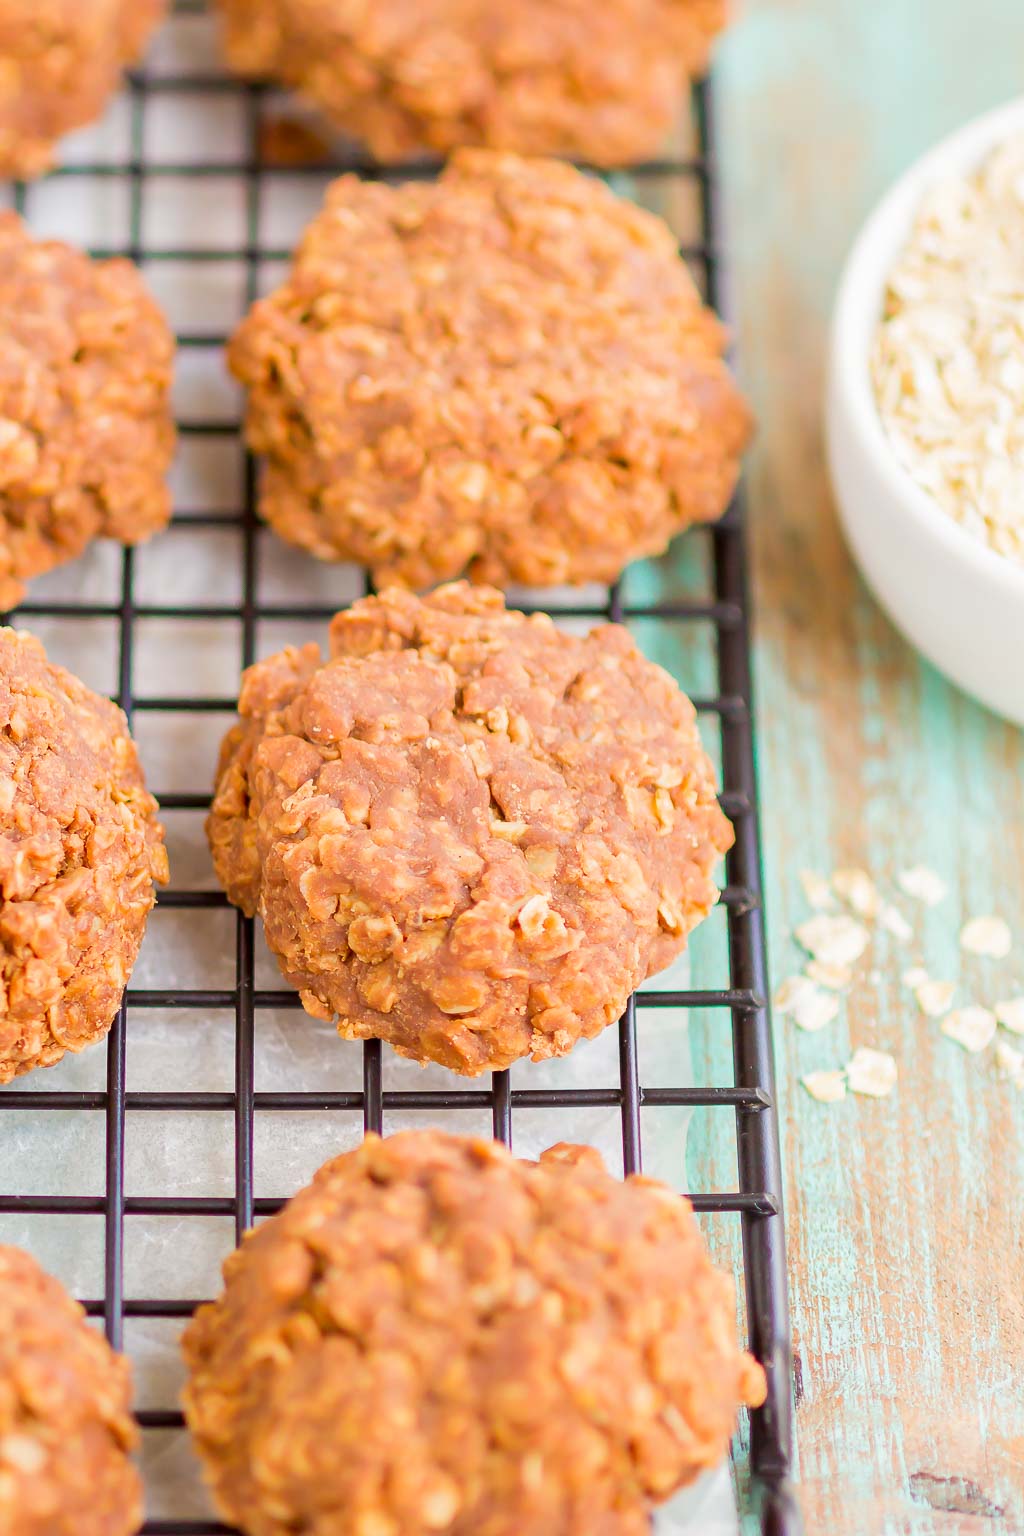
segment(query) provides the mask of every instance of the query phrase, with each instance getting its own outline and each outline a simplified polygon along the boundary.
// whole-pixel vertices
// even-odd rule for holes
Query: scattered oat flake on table
[[[903,973],[902,980],[904,985],[913,990],[925,983],[929,980],[928,972],[922,967],[912,967]]]
[[[1000,1001],[995,1004],[994,1010],[998,1023],[1013,1033],[1024,1035],[1024,996]]]
[[[822,913],[800,925],[796,930],[795,936],[800,945],[816,959],[832,965],[850,965],[862,955],[869,942],[870,936],[864,926],[845,914],[828,914]]]
[[[793,1011],[792,1016],[797,1026],[808,1033],[820,1030],[837,1018],[840,1008],[839,1000],[835,995],[815,988],[814,995],[805,997]]]
[[[835,904],[832,897],[831,889],[827,880],[812,870],[805,869],[800,871],[799,879],[807,902],[814,910],[828,910],[834,908]]]
[[[947,885],[936,872],[925,866],[916,866],[897,875],[898,883],[905,894],[930,906],[936,905],[943,900],[947,892]]]
[[[785,1014],[791,1012],[808,990],[813,988],[813,984],[802,973],[787,978],[780,983],[773,996],[773,1007],[778,1014]]]
[[[914,986],[914,993],[920,1011],[930,1017],[940,1017],[946,1013],[952,1002],[956,988],[953,982],[931,980],[926,977],[924,981]]]
[[[838,1102],[846,1097],[846,1081],[845,1074],[841,1069],[814,1071],[803,1076],[801,1080],[808,1093],[819,1102],[826,1103]]]
[[[848,966],[830,963],[812,958],[805,965],[805,975],[818,984],[832,991],[840,992],[849,987],[853,979],[852,969]]]
[[[836,893],[851,909],[857,916],[868,919],[873,919],[879,911],[880,899],[876,885],[867,872],[858,868],[843,868],[835,871],[832,877],[832,886]]]
[[[780,986],[775,994],[774,1003],[777,1013],[790,1015],[798,1027],[807,1032],[814,1032],[824,1027],[838,1016],[840,1006],[838,998],[824,991],[806,976],[799,975],[787,979]]]
[[[951,1013],[943,1020],[941,1027],[942,1033],[962,1046],[968,1052],[979,1053],[989,1045],[996,1031],[996,1016],[991,1010],[978,1006],[969,1006]]]
[[[878,914],[879,925],[901,943],[909,943],[913,938],[913,928],[897,907],[889,903],[883,903]]]
[[[861,1047],[856,1050],[846,1069],[847,1080],[850,1091],[857,1094],[880,1098],[890,1095],[896,1085],[898,1074],[897,1064],[891,1054],[867,1047]]]
[[[974,954],[990,958],[1005,958],[1010,952],[1012,945],[1012,936],[1008,924],[999,917],[987,915],[972,919],[961,929],[960,942],[962,949]]]
[[[1005,1042],[1001,1041],[996,1046],[995,1057],[997,1068],[1001,1077],[1014,1083],[1017,1088],[1024,1089],[1024,1053]]]

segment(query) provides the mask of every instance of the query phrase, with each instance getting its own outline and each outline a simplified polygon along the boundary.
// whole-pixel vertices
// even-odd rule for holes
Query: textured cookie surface
[[[535,154],[564,154],[603,164],[618,164],[657,152],[677,115],[689,76],[705,68],[710,43],[725,21],[725,0],[438,0],[375,0],[374,5],[352,5],[343,0],[222,0],[228,61],[245,74],[275,77],[296,88],[346,131],[364,139],[379,158],[395,161],[421,148],[445,153],[466,143]]]
[[[563,1054],[619,1017],[631,990],[670,961],[718,897],[711,872],[733,835],[716,799],[713,771],[700,743],[692,706],[667,674],[644,658],[623,626],[602,626],[583,639],[558,630],[547,616],[506,611],[500,593],[459,583],[420,599],[397,588],[359,602],[332,621],[330,659],[322,661],[316,646],[282,652],[248,670],[242,687],[239,724],[225,738],[209,831],[217,873],[233,903],[262,916],[269,945],[310,1012],[336,1020],[343,1036],[386,1039],[404,1054],[472,1075],[530,1054],[537,1059]]]
[[[267,457],[260,510],[280,535],[324,559],[354,559],[371,568],[378,582],[421,587],[466,573],[476,581],[541,585],[613,580],[631,559],[661,551],[681,528],[719,517],[729,501],[750,429],[750,416],[722,360],[723,330],[704,307],[665,224],[567,165],[463,150],[437,182],[390,186],[345,177],[330,187],[324,209],[307,230],[286,284],[254,307],[232,340],[229,363],[249,392],[247,431],[252,448]]]
[[[136,59],[165,7],[164,0],[0,0],[0,176],[34,177],[49,168],[56,141],[65,134],[100,117],[119,82],[123,67]]]
[[[128,1536],[140,1528],[143,1513],[141,1483],[129,1457],[139,1438],[130,1412],[131,1387],[129,1362],[115,1354],[56,1280],[42,1271],[28,1253],[0,1244],[0,1528],[6,1536]]]
[[[724,1456],[740,1404],[757,1405],[765,1397],[762,1371],[737,1345],[732,1280],[712,1267],[688,1202],[650,1179],[613,1180],[592,1150],[558,1146],[535,1164],[516,1161],[501,1145],[424,1132],[368,1141],[325,1165],[308,1188],[253,1233],[226,1263],[224,1295],[200,1309],[185,1335],[187,1417],[221,1512],[251,1536],[342,1530],[357,1536],[645,1536],[649,1509]]]
[[[155,800],[147,793],[123,713],[63,669],[48,662],[42,646],[29,635],[0,628],[0,1084],[37,1066],[46,1066],[102,1037],[110,1026],[141,943],[146,917],[154,902],[153,882],[167,879],[167,863]]]
[[[173,335],[133,265],[124,260],[96,261],[57,241],[34,241],[15,214],[0,214],[0,609],[19,602],[30,578],[80,554],[91,539],[105,536],[133,544],[166,524],[171,510],[165,479],[175,444],[170,401],[174,347]]]

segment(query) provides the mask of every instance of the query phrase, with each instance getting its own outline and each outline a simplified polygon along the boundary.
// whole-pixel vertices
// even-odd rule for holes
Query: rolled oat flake
[[[1024,136],[1018,136],[1000,146],[973,175],[945,178],[932,188],[921,205],[911,236],[889,279],[883,318],[876,335],[870,367],[879,411],[897,457],[916,482],[963,528],[1004,556],[1024,565]]]

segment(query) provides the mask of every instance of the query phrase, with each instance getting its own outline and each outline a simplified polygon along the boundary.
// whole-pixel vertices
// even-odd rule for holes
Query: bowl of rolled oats
[[[938,145],[901,178],[870,216],[852,250],[842,277],[833,320],[826,416],[830,471],[846,538],[865,579],[897,627],[934,665],[989,708],[1024,725],[1024,99],[977,119]]]

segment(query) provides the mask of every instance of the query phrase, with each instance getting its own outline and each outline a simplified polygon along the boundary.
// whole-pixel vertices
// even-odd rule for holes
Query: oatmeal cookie
[[[138,57],[165,8],[165,0],[0,0],[0,176],[36,177],[50,167],[58,138],[99,118],[118,85],[123,67]]]
[[[474,1075],[531,1054],[535,1060],[563,1054],[619,1017],[633,988],[671,961],[718,897],[711,871],[732,840],[689,702],[664,670],[646,660],[623,626],[600,626],[583,639],[557,629],[548,615],[508,612],[498,591],[458,583],[420,599],[397,588],[356,603],[333,619],[329,660],[313,645],[285,651],[249,669],[240,694],[240,722],[226,736],[208,828],[217,874],[232,902],[263,920],[268,942],[309,1013],[336,1021],[342,1036],[386,1039],[402,1054]]]
[[[84,253],[57,241],[34,241],[16,214],[0,213],[0,609],[9,609],[21,599],[28,579],[79,555],[93,537],[110,537],[131,545],[167,524],[172,506],[165,479],[175,444],[170,397],[174,349],[173,334],[134,266],[126,260],[91,261]]]
[[[760,1405],[766,1392],[762,1369],[736,1344],[733,1280],[712,1266],[688,1202],[652,1179],[612,1179],[594,1150],[560,1145],[534,1163],[516,1160],[501,1144],[427,1131],[366,1140],[358,1150],[332,1159],[282,1212],[253,1231],[224,1266],[225,1292],[199,1310],[185,1333],[186,1415],[222,1515],[253,1536],[336,1529],[362,1536],[596,1536],[647,1536],[649,1509],[724,1457],[740,1405]]]
[[[40,642],[26,634],[0,628],[0,1083],[86,1047],[106,1034],[135,961],[154,896],[153,883],[167,880],[167,863],[156,803],[145,789],[135,749],[122,712],[62,668],[49,663]]]
[[[221,0],[228,62],[242,74],[277,79],[293,87],[342,129],[364,140],[381,161],[399,160],[420,149],[446,154],[459,145],[482,145],[524,153],[571,155],[602,165],[622,164],[657,152],[676,119],[690,78],[705,69],[712,40],[726,22],[726,0],[500,0],[378,0],[372,5],[348,5],[341,0]]]
[[[464,150],[437,182],[392,187],[348,177],[335,182],[299,248],[289,280],[252,309],[230,343],[229,365],[248,391],[247,432],[253,450],[267,457],[260,512],[281,536],[325,560],[355,560],[371,568],[378,585],[396,582],[417,588],[467,573],[475,581],[540,585],[614,580],[630,560],[662,551],[680,529],[719,517],[731,497],[750,427],[749,413],[722,360],[723,330],[701,301],[664,223],[566,165]]]
[[[18,1248],[0,1245],[0,1528],[6,1536],[130,1536],[143,1523],[142,1484],[129,1456],[139,1438],[131,1413],[131,1374],[128,1360],[114,1353],[59,1283]]]

